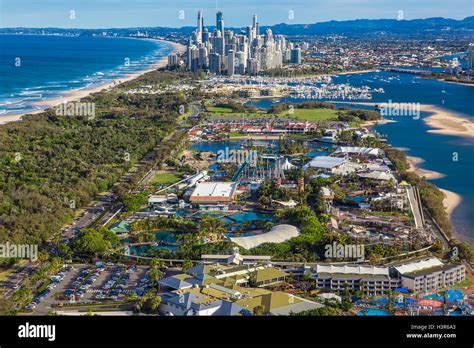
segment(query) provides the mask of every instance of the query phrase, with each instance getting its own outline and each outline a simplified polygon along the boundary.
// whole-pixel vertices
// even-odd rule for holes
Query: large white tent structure
[[[264,243],[280,243],[300,235],[299,230],[294,226],[286,224],[283,224],[275,226],[269,232],[257,235],[241,237],[231,237],[230,240],[234,243],[248,250],[257,246]]]

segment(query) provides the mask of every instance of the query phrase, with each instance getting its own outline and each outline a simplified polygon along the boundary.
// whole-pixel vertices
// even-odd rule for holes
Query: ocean
[[[410,117],[385,117],[397,122],[375,126],[377,131],[388,138],[389,143],[406,151],[408,155],[422,158],[426,161],[417,167],[442,173],[445,177],[429,181],[439,187],[457,193],[462,197],[462,201],[452,213],[452,222],[458,238],[464,241],[474,242],[474,139],[462,137],[428,133],[430,129],[422,119],[431,115],[426,112],[421,112],[420,119],[414,119]],[[353,86],[360,86],[364,85],[374,88],[383,88],[386,92],[382,94],[374,93],[371,102],[386,103],[390,100],[394,102],[417,103],[434,105],[454,112],[460,116],[470,119],[474,119],[474,86],[469,86],[419,78],[412,74],[385,72],[370,72],[365,73],[346,75],[340,75],[333,78],[333,83],[347,83]],[[273,101],[267,99],[251,103],[259,107],[269,107]],[[297,102],[305,100],[290,98],[281,98],[278,102],[289,101]],[[356,108],[374,108],[357,105]]]
[[[170,44],[156,41],[127,38],[116,38],[83,36],[77,37],[38,35],[0,35],[0,115],[17,114],[42,109],[35,103],[60,96],[62,92],[92,87],[109,82],[117,78],[123,77],[127,74],[143,70],[148,66],[172,52],[173,48]]]

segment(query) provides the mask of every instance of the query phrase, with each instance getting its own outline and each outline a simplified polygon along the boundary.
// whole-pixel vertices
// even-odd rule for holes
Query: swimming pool
[[[385,310],[372,308],[366,308],[362,310],[361,309],[358,313],[358,316],[390,316],[393,315],[389,312]]]
[[[363,202],[364,201],[369,199],[371,197],[367,195],[360,195],[358,196],[345,196],[344,199],[345,202],[357,203],[358,204]]]
[[[217,212],[199,212],[193,215],[193,217],[200,218],[204,216],[211,216],[219,218],[223,222],[227,224],[233,223],[237,224],[241,224],[245,222],[254,221],[265,221],[263,222],[273,221],[273,215],[268,213],[256,212],[250,211],[236,212],[232,212],[221,211]]]

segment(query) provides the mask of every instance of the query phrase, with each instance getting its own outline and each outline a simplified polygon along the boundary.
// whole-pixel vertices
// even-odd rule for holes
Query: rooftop
[[[343,164],[347,161],[345,158],[341,158],[328,156],[318,156],[313,158],[310,162],[305,165],[305,168],[312,167],[312,168],[316,168],[331,169]]]
[[[408,273],[405,273],[404,276],[412,277],[417,276],[422,276],[432,274],[438,272],[446,271],[452,269],[456,268],[463,265],[457,264],[444,264],[442,265],[433,267],[420,270],[416,270]]]
[[[444,265],[439,259],[434,257],[429,257],[431,258],[426,258],[412,261],[412,262],[401,263],[397,265],[394,265],[394,267],[400,274],[411,273],[416,271],[420,271],[424,269],[431,268],[436,266],[440,266]]]
[[[341,146],[336,149],[334,153],[350,154],[367,155],[379,156],[384,154],[383,150],[382,150],[378,148],[358,147],[352,146]]]
[[[253,248],[261,244],[266,243],[280,243],[295,237],[299,236],[299,230],[295,226],[284,224],[273,227],[269,232],[265,233],[251,236],[239,237],[230,237],[230,240],[234,243],[248,250]]]
[[[388,267],[367,266],[361,265],[333,265],[319,264],[315,266],[315,272],[319,274],[320,273],[340,274],[353,275],[372,275],[372,276],[376,275],[389,276],[389,271]]]
[[[230,200],[234,195],[237,186],[235,182],[202,182],[198,183],[196,187],[192,193],[190,199],[192,201],[198,201],[208,199],[213,199],[220,200],[218,199]]]

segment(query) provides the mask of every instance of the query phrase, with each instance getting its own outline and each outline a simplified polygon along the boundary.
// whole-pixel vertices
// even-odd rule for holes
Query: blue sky
[[[405,19],[436,17],[440,16],[459,19],[474,15],[474,0],[451,0],[447,1],[433,0],[199,0],[36,0],[0,0],[0,27],[15,27],[19,26],[30,27],[96,28],[150,26],[158,26],[181,27],[195,24],[196,10],[203,9],[205,24],[214,24],[216,6],[224,12],[225,26],[243,27],[250,24],[252,14],[257,12],[261,26],[281,23],[312,23],[333,20],[342,20],[362,18],[397,18],[398,13],[402,10]],[[75,19],[70,18],[70,11],[75,11]],[[185,15],[180,19],[180,13]]]

